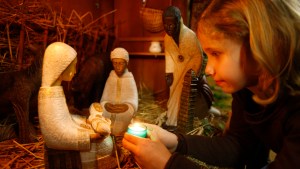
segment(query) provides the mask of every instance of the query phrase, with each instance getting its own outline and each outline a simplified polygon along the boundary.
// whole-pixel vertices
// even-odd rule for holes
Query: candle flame
[[[139,123],[134,123],[130,125],[129,124],[129,128],[135,131],[142,131],[146,130],[146,126]]]

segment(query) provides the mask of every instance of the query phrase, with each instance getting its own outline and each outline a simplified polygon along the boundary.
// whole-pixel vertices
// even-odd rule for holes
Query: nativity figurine
[[[162,18],[164,26],[164,29],[166,33],[164,38],[165,54],[165,74],[167,85],[169,88],[169,96],[167,104],[166,121],[162,125],[162,127],[170,131],[176,131],[180,108],[183,86],[185,80],[185,76],[191,69],[199,79],[198,89],[199,89],[198,95],[204,95],[204,97],[201,97],[201,111],[206,114],[207,112],[219,114],[219,111],[212,107],[213,96],[207,84],[205,75],[202,75],[203,57],[203,52],[201,46],[195,33],[185,25],[184,25],[180,10],[174,6],[168,6],[163,12]],[[162,114],[157,120],[160,124],[161,119],[166,115]]]
[[[72,47],[65,43],[61,42],[54,42],[45,49],[42,71],[42,83],[39,91],[38,100],[38,111],[40,126],[46,149],[47,148],[57,150],[72,150],[79,151],[80,153],[82,168],[97,168],[97,160],[99,154],[104,157],[113,154],[113,143],[110,134],[110,125],[111,123],[109,119],[105,119],[102,115],[102,109],[100,103],[93,103],[90,108],[90,116],[88,117],[69,113],[68,107],[62,84],[61,86],[62,81],[71,81],[76,72],[77,52]],[[51,160],[47,162],[51,164]]]
[[[102,97],[100,102],[104,110],[103,116],[111,119],[112,126],[111,131],[112,134],[118,136],[122,135],[126,132],[127,128],[136,112],[138,108],[138,93],[136,83],[134,77],[132,73],[128,71],[129,55],[126,49],[119,47],[113,50],[110,55],[114,70],[111,71],[105,85]]]

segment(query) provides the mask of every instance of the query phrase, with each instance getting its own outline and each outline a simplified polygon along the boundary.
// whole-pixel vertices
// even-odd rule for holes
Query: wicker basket
[[[160,32],[164,29],[163,25],[162,16],[163,11],[161,10],[151,8],[143,7],[140,10],[140,16],[142,20],[144,28],[148,31],[154,33]]]

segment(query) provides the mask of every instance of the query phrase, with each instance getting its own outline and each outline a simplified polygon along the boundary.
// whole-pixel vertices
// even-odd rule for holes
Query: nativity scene
[[[228,3],[218,0],[160,0],[134,0],[130,2],[119,0],[96,0],[83,2],[79,0],[47,0],[43,1],[31,0],[2,0],[0,4],[0,31],[1,35],[0,60],[0,168],[91,169],[104,169],[205,168],[209,169],[258,168],[298,168],[300,164],[295,158],[300,146],[293,138],[298,138],[297,130],[300,110],[295,103],[299,98],[298,91],[300,84],[297,80],[298,70],[294,65],[298,62],[296,54],[299,54],[299,42],[288,35],[299,35],[299,3],[293,0],[264,2],[257,0],[232,0]],[[285,39],[282,50],[271,49],[265,44],[261,44],[261,38],[268,36],[273,40]],[[278,19],[274,27],[251,19],[267,19],[270,24],[275,11]],[[267,35],[256,29],[252,22],[259,26],[268,28],[271,33]],[[282,26],[282,17],[291,29]],[[283,158],[291,152],[290,159]],[[278,132],[274,132],[270,126],[274,126]],[[272,142],[269,138],[276,139],[276,143]],[[278,58],[284,55],[291,58]],[[270,53],[275,59],[270,59]]]

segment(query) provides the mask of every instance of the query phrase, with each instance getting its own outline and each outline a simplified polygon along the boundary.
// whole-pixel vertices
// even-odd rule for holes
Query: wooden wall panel
[[[167,86],[166,87],[165,74],[165,64],[164,59],[165,58],[161,57],[148,56],[148,58],[137,56],[132,55],[130,56],[129,67],[129,71],[131,71],[134,75],[137,85],[139,89],[148,89],[154,93],[155,94],[161,94],[162,92],[166,92]]]
[[[141,86],[145,87],[149,89],[154,93],[159,92],[165,90],[166,86],[164,76],[164,63],[165,65],[163,54],[160,54],[159,58],[152,55],[148,52],[151,41],[157,40],[162,43],[165,32],[163,30],[159,32],[155,33],[150,32],[144,29],[140,15],[140,10],[143,4],[142,0],[115,0],[115,8],[117,11],[115,16],[116,34],[116,47],[123,47],[128,50],[130,54],[130,58],[129,69],[133,74],[136,80],[139,90]],[[153,0],[148,0],[147,7],[152,8],[159,9],[163,9],[169,5],[169,0],[162,0],[158,3]]]

